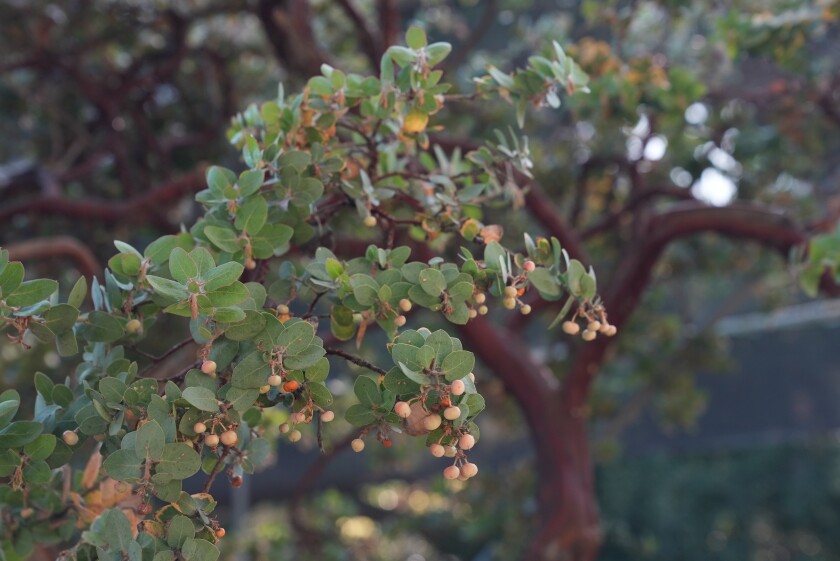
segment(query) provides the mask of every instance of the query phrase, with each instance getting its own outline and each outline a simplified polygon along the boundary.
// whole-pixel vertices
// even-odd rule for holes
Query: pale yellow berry
[[[462,465],[460,471],[461,475],[462,475],[466,478],[470,478],[475,476],[478,472],[478,465],[469,462]]]
[[[577,335],[580,331],[580,326],[576,323],[572,321],[565,321],[562,326],[563,331],[567,334],[572,335]]]
[[[328,411],[324,411],[321,415],[321,420],[324,422],[328,423],[334,420],[335,418],[335,413],[330,410],[326,410]]]
[[[488,307],[485,305],[481,305],[478,309],[479,316],[480,315],[486,315],[489,311]]]
[[[288,306],[283,304],[281,304],[276,307],[276,312],[280,315],[290,314],[290,310]]]
[[[523,267],[525,271],[529,273],[535,270],[536,266],[536,264],[531,260],[526,260]]]
[[[290,432],[291,428],[289,424],[287,423],[281,423],[283,424],[279,425],[279,430],[282,434],[286,434]]]
[[[201,365],[201,371],[205,374],[210,375],[214,375],[217,369],[217,365],[215,361],[209,360],[204,360]]]
[[[406,317],[403,315],[398,315],[395,319],[395,324],[399,327],[401,327],[405,325],[407,320],[406,321]]]
[[[595,339],[597,335],[597,333],[588,329],[587,329],[582,332],[581,337],[584,341],[591,341]]]
[[[461,414],[461,409],[455,406],[449,406],[444,411],[444,418],[451,421],[459,418]]]
[[[282,383],[282,377],[278,375],[274,374],[269,376],[267,381],[270,386],[275,387],[280,386]]]
[[[530,305],[526,304],[520,308],[521,315],[528,315],[532,312],[532,308]]]
[[[354,452],[359,453],[364,450],[365,446],[365,444],[363,440],[358,438],[354,439],[351,443],[351,447]]]
[[[432,444],[429,448],[431,454],[435,457],[443,457],[445,453],[444,447],[439,444]]]
[[[447,457],[451,458],[456,456],[457,454],[457,449],[453,446],[445,446],[444,449],[444,455]]]
[[[367,215],[363,220],[363,224],[367,227],[371,228],[376,226],[377,225],[377,221],[375,217],[371,215]]]
[[[248,258],[245,263],[245,268],[249,270],[253,270],[255,269],[257,265],[256,261],[252,258]]]
[[[617,327],[613,325],[610,325],[606,333],[607,336],[611,337],[616,335],[617,333]]]
[[[193,431],[198,434],[202,434],[206,432],[207,430],[207,426],[202,422],[196,422],[193,427]]]
[[[296,412],[291,414],[290,416],[290,420],[294,423],[304,423],[306,420],[306,415],[305,413],[301,411],[302,412]]]
[[[269,385],[264,385],[259,388],[259,393],[261,394],[265,394],[269,392],[271,390],[271,386]]]
[[[458,478],[460,474],[460,469],[456,466],[449,466],[443,470],[443,474],[446,479],[453,480]]]
[[[130,319],[126,324],[126,332],[133,335],[142,333],[143,329],[142,323],[137,319]]]
[[[468,315],[469,319],[475,319],[478,315],[478,313],[476,309],[470,308],[468,312]]]
[[[503,305],[505,308],[509,310],[513,310],[516,306],[516,302],[515,298],[507,298],[503,300]]]
[[[298,430],[294,430],[289,433],[288,438],[290,442],[296,442],[300,441],[302,437],[302,433]]]
[[[63,431],[62,438],[68,446],[74,446],[79,442],[79,438],[78,434],[73,431]]]
[[[408,418],[411,414],[411,408],[408,403],[403,401],[399,401],[394,405],[394,410],[397,415],[402,418]]]
[[[213,434],[209,434],[204,437],[204,443],[210,447],[213,448],[217,447],[220,441],[219,436]]]
[[[460,448],[464,450],[468,450],[472,448],[475,444],[475,438],[469,434],[465,434],[460,437],[458,444]]]
[[[31,507],[26,507],[21,510],[20,515],[22,518],[26,519],[31,517],[34,513],[34,509]]]
[[[434,414],[428,416],[423,419],[423,427],[428,431],[432,431],[437,429],[442,423],[442,418],[438,415]]]
[[[461,380],[456,380],[451,383],[450,390],[451,394],[458,396],[463,394],[466,390],[465,383]]]
[[[587,328],[589,330],[595,332],[599,331],[601,327],[601,323],[598,321],[592,321],[588,323]]]
[[[226,430],[228,431],[223,432],[220,438],[221,443],[226,446],[230,447],[235,445],[238,441],[238,437],[235,431],[231,430]]]
[[[404,312],[409,312],[412,308],[412,302],[408,299],[404,298],[399,301],[399,308]]]
[[[507,286],[504,290],[504,296],[508,299],[512,299],[516,297],[517,295],[517,290],[515,287],[511,286]]]
[[[475,383],[476,378],[474,373],[472,372],[470,372],[468,376],[469,376],[470,380],[474,383]]]
[[[486,300],[486,296],[484,293],[480,292],[474,295],[474,302],[477,304],[483,304]]]

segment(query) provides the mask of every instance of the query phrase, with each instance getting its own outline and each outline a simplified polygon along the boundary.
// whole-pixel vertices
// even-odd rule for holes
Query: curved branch
[[[381,39],[369,25],[364,16],[360,13],[351,0],[336,0],[339,5],[351,20],[357,29],[360,44],[371,62],[374,68],[378,68],[380,58],[384,50]]]
[[[69,236],[57,236],[32,239],[8,245],[5,249],[9,250],[10,259],[22,261],[48,259],[53,259],[59,257],[67,257],[75,261],[80,272],[86,277],[90,278],[101,275],[102,269],[97,259],[91,250],[77,239]]]
[[[495,20],[499,5],[499,0],[485,0],[484,5],[484,10],[479,21],[471,31],[464,41],[456,47],[452,55],[446,63],[446,72],[450,72],[458,68],[463,65],[470,53],[476,48],[483,38],[491,28]]]

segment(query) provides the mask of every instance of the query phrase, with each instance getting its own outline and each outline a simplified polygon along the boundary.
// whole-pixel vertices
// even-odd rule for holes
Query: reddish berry
[[[526,260],[523,267],[525,271],[529,273],[535,270],[536,266],[536,264],[531,260]]]
[[[235,475],[231,477],[230,481],[233,488],[239,488],[241,487],[243,483],[243,479],[240,475]]]
[[[392,446],[392,442],[390,439],[386,439],[382,441],[383,446],[386,448],[390,448]]]
[[[218,528],[214,533],[216,538],[220,539],[224,537],[226,533],[225,529],[223,528]]]

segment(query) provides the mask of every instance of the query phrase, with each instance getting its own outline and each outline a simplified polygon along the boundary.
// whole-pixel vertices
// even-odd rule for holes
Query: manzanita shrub
[[[183,492],[183,481],[204,472],[207,492],[218,474],[226,473],[235,487],[270,454],[266,410],[286,407],[290,417],[278,430],[294,443],[305,426],[334,420],[333,397],[327,387],[331,354],[369,369],[373,376],[358,376],[353,390],[358,401],[343,414],[357,435],[351,448],[361,452],[367,437],[390,447],[393,431],[424,438],[433,456],[447,458],[446,479],[469,479],[479,470],[467,457],[480,435],[474,420],[486,405],[475,384],[474,355],[445,330],[407,329],[406,313],[417,306],[439,313],[453,324],[466,324],[497,301],[505,308],[530,313],[522,295],[533,288],[545,300],[566,300],[558,318],[565,332],[588,339],[615,333],[596,294],[595,275],[567,256],[556,240],[525,238],[523,254],[503,247],[501,227],[480,223],[482,205],[514,204],[520,192],[516,182],[531,175],[527,142],[510,134],[467,154],[441,151],[428,136],[430,118],[450,100],[463,105],[499,96],[514,104],[520,124],[529,105],[557,107],[561,93],[585,88],[586,76],[556,43],[549,57],[532,56],[527,67],[508,74],[493,68],[477,81],[475,94],[450,96],[437,66],[451,50],[447,43],[428,44],[421,29],[409,30],[406,47],[391,47],[382,59],[380,78],[349,75],[327,66],[298,94],[251,107],[234,119],[229,140],[243,151],[244,172],[215,167],[207,170],[207,188],[195,196],[206,212],[188,232],[163,236],[140,251],[118,240],[103,281],[80,279],[62,302],[55,280],[25,280],[24,267],[0,250],[0,322],[13,341],[27,347],[33,340],[56,345],[61,356],[82,358],[61,384],[38,372],[33,379],[37,394],[33,418],[19,412],[21,397],[12,389],[0,395],[0,531],[5,559],[27,558],[35,544],[61,546],[64,558],[145,561],[215,561],[224,531],[213,517],[214,501],[211,494]],[[360,347],[374,323],[388,336],[389,370],[326,344],[324,339],[353,340]],[[464,246],[454,263],[440,257],[412,262],[410,246],[396,246],[397,239],[417,244],[460,236]],[[360,230],[360,224],[383,232],[384,248],[371,245],[348,261],[322,245],[331,235],[335,247]],[[199,350],[193,361],[177,373],[160,373],[161,360],[192,344]],[[155,357],[139,349],[146,337],[173,340],[171,351]],[[159,321],[165,313],[183,317],[184,333],[177,335]]]

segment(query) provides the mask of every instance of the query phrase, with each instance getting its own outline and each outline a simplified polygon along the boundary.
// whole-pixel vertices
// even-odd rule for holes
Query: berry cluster
[[[584,341],[591,341],[595,339],[599,333],[606,336],[611,337],[617,334],[617,327],[608,323],[606,315],[603,306],[593,306],[587,309],[582,305],[571,319],[563,322],[562,329],[565,333],[573,336],[579,334]],[[581,326],[576,322],[579,318],[585,322],[585,328],[581,330]]]

